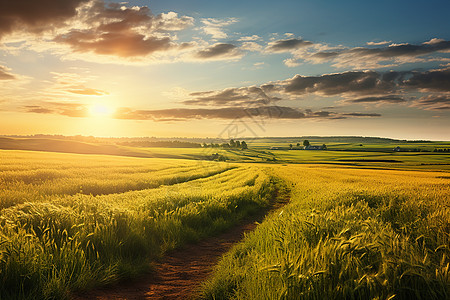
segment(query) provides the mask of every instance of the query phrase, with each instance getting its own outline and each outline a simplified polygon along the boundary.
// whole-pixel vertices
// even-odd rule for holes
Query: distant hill
[[[161,139],[153,137],[127,138],[103,138],[79,136],[63,136],[40,135],[27,137],[15,136],[0,136],[0,149],[9,150],[24,150],[89,154],[99,154],[140,157],[203,159],[205,155],[200,143],[210,144],[214,139],[187,138]],[[399,146],[405,151],[431,151],[442,148],[449,148],[448,142],[412,141],[375,137],[341,136],[322,137],[318,136],[303,136],[301,137],[274,137],[252,138],[240,138],[235,140],[245,140],[251,149],[261,151],[268,149],[273,146],[277,146],[288,149],[291,143],[295,148],[297,143],[302,144],[303,140],[309,140],[312,145],[327,145],[328,150],[349,151],[393,151],[394,147]],[[229,142],[225,138],[218,141],[217,141]],[[179,148],[186,148],[185,150]]]
[[[141,153],[136,151],[130,150],[125,147],[109,144],[98,144],[75,141],[44,138],[14,138],[0,137],[0,149],[9,150],[28,150],[37,151],[60,152],[68,153],[89,154],[102,154],[126,156],[145,157],[153,157],[148,153]]]

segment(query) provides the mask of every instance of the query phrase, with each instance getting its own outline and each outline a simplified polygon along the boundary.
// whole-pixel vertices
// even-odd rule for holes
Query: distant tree
[[[304,140],[303,142],[303,146],[307,147],[310,146],[310,142],[308,140]]]
[[[235,148],[236,146],[236,141],[235,143],[234,139],[231,139],[229,143],[229,144],[231,148]]]
[[[327,147],[324,143],[322,146],[322,150],[327,150]]]
[[[241,142],[241,147],[243,150],[248,149],[247,143],[244,141]]]
[[[236,148],[240,148],[241,146],[241,142],[240,141],[236,141],[235,146]]]
[[[300,143],[297,143],[296,146],[299,147],[300,145]]]
[[[292,150],[293,146],[292,144],[289,144],[289,149]]]

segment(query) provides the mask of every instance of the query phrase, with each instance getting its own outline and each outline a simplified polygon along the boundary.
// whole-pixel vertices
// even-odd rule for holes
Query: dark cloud
[[[40,106],[36,106],[32,105],[34,106],[25,106],[26,112],[38,113],[43,114],[52,114],[57,113],[56,111],[52,109],[46,108]]]
[[[232,120],[240,118],[247,118],[252,119],[256,118],[267,119],[282,119],[286,120],[305,119],[335,119],[351,117],[370,117],[379,116],[379,114],[349,113],[342,114],[334,112],[324,111],[319,111],[315,112],[309,109],[303,110],[297,108],[282,106],[273,106],[237,107],[211,108],[178,108],[154,110],[134,110],[130,108],[120,108],[114,113],[113,118],[119,119],[138,120],[169,121],[179,121],[209,119],[217,119]],[[77,103],[48,102],[41,105],[24,106],[25,112],[45,114],[57,114],[72,117],[87,117],[89,113],[86,105]]]
[[[392,71],[383,73],[372,71],[354,71],[316,76],[305,76],[297,75],[290,79],[278,83],[284,88],[284,92],[288,94],[301,95],[311,93],[315,93],[328,96],[345,94],[358,95],[384,95],[378,98],[374,97],[367,97],[355,100],[352,102],[404,102],[398,97],[384,94],[402,90],[441,91],[450,91],[450,68],[441,69],[422,72],[410,71],[400,72]]]
[[[171,24],[167,26],[171,28],[176,27],[176,15],[169,18],[155,17],[147,6],[130,8],[121,6],[115,3],[106,4],[98,0],[93,6],[83,12],[82,17],[89,29],[73,29],[66,33],[56,36],[54,41],[67,44],[76,52],[91,52],[104,55],[112,55],[126,58],[127,57],[145,56],[154,52],[159,51],[167,50],[173,46],[171,39],[168,37],[160,37],[155,32],[164,27],[164,19]]]
[[[328,60],[336,57],[341,53],[337,52],[330,51],[328,52],[318,52],[313,54],[312,57],[313,59],[324,60]]]
[[[384,63],[389,63],[386,65],[395,65],[401,63],[411,62],[411,59],[440,52],[448,52],[450,49],[450,41],[439,39],[432,39],[432,40],[418,45],[408,44],[392,44],[388,46],[379,47],[375,48],[371,47],[359,47],[347,49],[328,51],[320,51],[313,54],[304,53],[295,58],[300,58],[319,63],[326,61],[330,61],[334,62],[334,66],[342,67],[347,66],[352,66],[361,67],[365,66],[372,67],[382,67]]]
[[[63,25],[65,21],[77,15],[77,9],[80,5],[89,1],[90,0],[41,0],[37,1],[33,0],[22,0],[18,1],[4,0],[0,0],[0,39],[3,35],[11,33],[17,30],[27,30],[31,32],[37,33],[51,29],[55,27]]]
[[[81,52],[93,52],[97,54],[108,55],[112,55],[122,57],[127,57],[144,56],[152,53],[156,51],[166,50],[171,47],[171,42],[170,38],[162,38],[150,37],[146,38],[144,35],[132,32],[122,33],[117,32],[97,33],[87,30],[89,31],[71,31],[70,33],[56,37],[54,41],[66,43],[70,45],[74,51]]]
[[[6,67],[0,66],[0,80],[12,80],[17,78],[12,74],[9,71]]]
[[[430,95],[422,97],[413,102],[413,107],[416,107],[427,110],[450,110],[450,94],[441,94],[439,95]]]
[[[443,91],[450,92],[450,68],[443,69],[433,70],[422,72],[413,72],[410,78],[404,82],[405,86],[422,90],[429,91]]]
[[[289,94],[299,95],[311,93],[317,93],[325,95],[336,95],[345,93],[360,94],[373,94],[392,91],[396,86],[394,81],[398,79],[398,75],[390,80],[385,80],[379,73],[372,71],[353,71],[349,72],[332,74],[327,74],[319,76],[305,76],[297,75],[290,79],[280,82],[280,84],[284,87],[284,91]]]
[[[268,87],[262,87],[250,86],[252,87],[234,88],[230,88],[219,91],[199,92],[194,92],[189,95],[195,97],[192,99],[183,101],[184,104],[193,105],[205,105],[226,106],[237,105],[264,104],[266,105],[272,102],[281,100],[281,98],[268,95],[267,93]]]
[[[235,57],[240,56],[241,54],[238,50],[236,46],[232,44],[220,43],[219,43],[202,50],[198,51],[195,55],[196,58],[205,59],[211,59]]]
[[[355,117],[380,117],[381,115],[382,114],[374,113],[343,113],[342,116],[348,117],[346,116]]]
[[[285,52],[289,51],[303,47],[313,45],[313,43],[312,42],[303,40],[304,39],[300,39],[292,38],[294,39],[279,40],[269,43],[268,48],[267,46],[267,51],[272,52]]]
[[[393,44],[389,46],[380,48],[368,48],[360,47],[351,49],[343,52],[354,54],[361,56],[376,56],[384,58],[391,58],[403,56],[413,57],[450,49],[450,41],[441,40],[437,40],[431,43],[429,42],[418,45],[406,44]]]
[[[256,117],[273,118],[282,118],[287,119],[300,118],[304,118],[305,116],[301,111],[289,107],[267,106],[263,107],[255,107],[251,108],[239,107],[215,108],[208,109],[202,108],[180,108],[156,110],[133,110],[126,108],[122,108],[116,113],[115,117],[119,119],[150,120],[178,120],[201,119],[225,119],[248,118]]]
[[[25,106],[24,108],[26,112],[45,114],[57,114],[72,117],[86,117],[89,115],[88,108],[84,104],[74,103],[52,102],[45,102],[45,106],[39,105],[35,105]]]
[[[346,100],[346,102],[353,103],[399,103],[406,102],[406,101],[402,96],[398,95],[386,95],[384,96],[376,96],[366,97],[355,99],[350,99]]]
[[[203,108],[180,108],[156,110],[134,110],[127,108],[122,108],[116,113],[115,118],[121,119],[144,120],[165,121],[170,120],[172,121],[177,120],[181,121],[185,120],[200,119],[226,119],[249,118],[285,119],[306,119],[310,118],[325,119],[331,119],[351,117],[372,117],[381,116],[378,114],[374,114],[352,113],[342,114],[324,111],[315,112],[308,110],[303,111],[296,108],[281,106],[261,106],[248,108],[244,107],[232,107],[207,109]]]
[[[257,105],[273,103],[282,100],[283,95],[292,98],[309,94],[314,94],[322,96],[338,96],[343,97],[345,103],[377,104],[396,103],[403,103],[409,101],[411,97],[404,96],[409,92],[450,92],[450,67],[426,72],[408,71],[401,72],[391,71],[382,73],[373,71],[353,71],[317,76],[305,76],[297,75],[292,78],[259,86],[253,86],[237,88],[230,88],[217,91],[195,92],[189,95],[193,98],[183,101],[184,104],[193,105],[211,105],[218,106],[247,105]]]

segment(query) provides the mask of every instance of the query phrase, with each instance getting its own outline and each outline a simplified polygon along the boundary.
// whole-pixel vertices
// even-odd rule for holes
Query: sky
[[[243,1],[169,0],[162,1],[40,0],[0,0],[0,135],[64,134],[112,137],[131,136],[237,138],[242,137],[328,135],[374,136],[407,139],[450,140],[450,2],[446,0],[416,1],[346,1],[316,0]]]

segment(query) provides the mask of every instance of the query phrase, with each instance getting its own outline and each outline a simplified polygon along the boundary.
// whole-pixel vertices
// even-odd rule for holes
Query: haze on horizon
[[[375,136],[406,139],[449,140],[450,115],[450,1],[379,1],[375,4],[362,1],[238,1],[218,2],[201,0],[133,1],[69,0],[17,1],[0,0],[0,135],[58,134],[69,135],[120,136],[250,137],[263,136]]]

